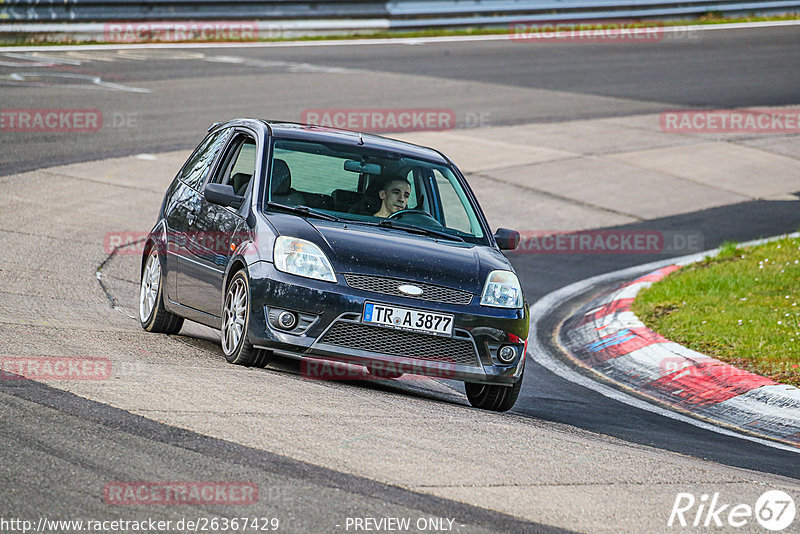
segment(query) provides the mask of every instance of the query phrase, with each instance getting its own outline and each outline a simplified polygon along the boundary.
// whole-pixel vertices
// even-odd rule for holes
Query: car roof
[[[409,156],[448,165],[449,160],[442,154],[434,149],[373,134],[307,124],[259,119],[252,119],[242,118],[213,124],[208,130],[239,125],[255,127],[266,126],[275,138],[300,139],[314,141],[339,143],[346,145],[359,146],[402,153]]]

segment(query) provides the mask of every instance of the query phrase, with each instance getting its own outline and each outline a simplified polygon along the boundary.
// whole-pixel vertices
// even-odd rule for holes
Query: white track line
[[[296,47],[353,46],[398,45],[412,45],[446,43],[515,40],[512,32],[500,34],[490,35],[426,37],[326,40],[294,41],[206,43],[151,43],[129,44],[78,45],[28,46],[8,46],[0,47],[0,52],[70,51],[145,49],[168,49],[172,48],[185,49],[218,48],[273,48]],[[796,26],[800,25],[800,20],[791,20],[787,21],[768,21],[760,22],[679,26],[656,27],[665,33],[680,33],[723,30],[751,29]],[[530,41],[534,38],[519,39],[520,42]],[[576,37],[586,32],[577,32]],[[525,18],[520,18],[520,22],[526,22]]]
[[[535,361],[555,374],[567,380],[597,392],[606,397],[624,404],[724,435],[743,439],[774,448],[800,454],[800,449],[788,445],[727,429],[705,421],[684,415],[651,403],[594,380],[578,372],[551,354],[547,350],[539,341],[536,334],[529,338],[528,350]],[[531,332],[538,332],[539,324],[556,306],[595,286],[615,281],[631,278],[674,264],[684,265],[698,261],[707,256],[715,254],[719,249],[677,258],[672,258],[608,273],[577,282],[553,292],[538,300],[530,309]],[[757,245],[783,236],[752,241],[739,245],[744,246]],[[795,238],[800,234],[796,233],[788,235]]]

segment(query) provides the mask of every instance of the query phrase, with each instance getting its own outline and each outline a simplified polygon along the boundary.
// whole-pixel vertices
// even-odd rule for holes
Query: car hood
[[[291,215],[277,214],[270,217],[270,221],[279,233],[309,240],[320,246],[329,258],[337,274],[352,273],[387,277],[433,284],[480,294],[489,272],[496,269],[513,270],[509,261],[497,250],[491,247],[453,241],[408,233],[400,230],[308,219]]]

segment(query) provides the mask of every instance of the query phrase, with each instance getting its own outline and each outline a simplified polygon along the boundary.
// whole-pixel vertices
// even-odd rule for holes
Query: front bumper
[[[336,284],[291,275],[278,271],[269,262],[259,262],[250,266],[251,312],[248,334],[250,342],[256,347],[304,356],[397,370],[403,373],[459,380],[476,383],[511,385],[519,379],[523,371],[525,342],[529,326],[526,306],[515,310],[483,307],[479,305],[479,296],[474,296],[470,304],[462,305],[421,300],[356,289],[348,286],[340,273]],[[366,301],[454,315],[453,337],[444,337],[365,324],[360,319]],[[276,325],[275,316],[280,309],[295,313],[301,319],[296,327],[288,331]],[[507,364],[498,359],[499,347],[510,345],[516,349],[516,357]]]

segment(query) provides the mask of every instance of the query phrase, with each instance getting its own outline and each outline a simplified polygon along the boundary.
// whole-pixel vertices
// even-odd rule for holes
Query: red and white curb
[[[631,311],[632,302],[638,292],[678,269],[679,265],[670,265],[642,276],[591,302],[567,320],[562,326],[561,339],[573,358],[602,375],[668,405],[739,429],[800,446],[800,388],[776,383],[768,378],[740,369],[672,342],[647,328]]]
[[[591,379],[552,357],[533,335],[529,341],[529,350],[535,360],[557,374],[622,402],[727,435],[734,435],[783,449],[800,452],[800,389],[745,371],[677,344],[646,328],[630,309],[637,293],[679,268],[716,252],[711,252],[636,267],[582,281],[547,295],[531,308],[532,327],[536,329],[549,310],[598,286],[616,281],[619,285],[575,311],[561,326],[557,338],[564,351],[573,362],[623,387],[616,389]],[[742,435],[729,429],[748,433]],[[636,397],[624,391],[634,391]]]

